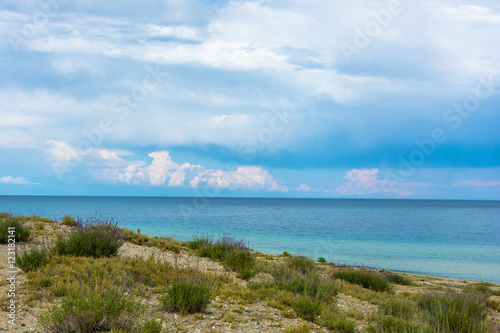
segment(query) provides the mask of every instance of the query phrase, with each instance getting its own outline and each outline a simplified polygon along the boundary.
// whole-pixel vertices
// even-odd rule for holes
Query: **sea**
[[[329,262],[420,274],[500,283],[500,201],[405,200],[309,199],[241,198],[176,198],[154,197],[81,197],[41,196],[0,196],[0,212],[9,212],[16,215],[36,215],[59,220],[66,215],[85,220],[95,217],[104,220],[112,220],[120,226],[152,236],[170,237],[180,240],[191,240],[197,236],[211,235],[216,239],[226,235],[242,239],[255,251],[274,254],[289,253],[316,259],[321,256]]]

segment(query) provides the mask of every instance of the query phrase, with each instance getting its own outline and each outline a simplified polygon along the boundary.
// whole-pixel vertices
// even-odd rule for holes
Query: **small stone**
[[[252,309],[246,309],[245,312],[250,313],[254,312],[253,311]]]

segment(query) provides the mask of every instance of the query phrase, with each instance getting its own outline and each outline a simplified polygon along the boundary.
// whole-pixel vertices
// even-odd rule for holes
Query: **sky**
[[[228,1],[224,0],[150,0],[146,1],[3,0],[0,5],[0,195],[67,195],[358,198],[500,200],[500,5],[499,1],[313,0]]]

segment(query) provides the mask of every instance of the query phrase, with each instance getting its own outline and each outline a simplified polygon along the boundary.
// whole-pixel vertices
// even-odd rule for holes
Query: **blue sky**
[[[23,1],[5,0],[0,5],[0,195],[96,195],[213,196],[432,199],[500,199],[500,4],[496,1],[298,1],[238,1],[166,0],[106,2],[65,0]]]

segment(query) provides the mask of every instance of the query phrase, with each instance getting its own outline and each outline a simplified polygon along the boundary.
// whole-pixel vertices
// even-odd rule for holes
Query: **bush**
[[[311,297],[316,297],[322,300],[328,301],[338,294],[338,291],[333,280],[320,277],[317,273],[311,273],[304,275],[291,269],[287,266],[281,266],[274,269],[273,274],[272,273],[276,285],[279,290],[284,290],[289,291],[295,294],[307,295]]]
[[[55,253],[62,255],[87,256],[96,258],[116,255],[118,250],[124,243],[122,232],[115,223],[104,221],[91,221],[84,225],[77,225],[67,238],[62,235],[58,236],[54,246]]]
[[[284,332],[287,333],[310,333],[312,329],[311,324],[305,323],[304,323],[299,326],[296,326],[290,327]]]
[[[343,280],[353,284],[357,284],[369,289],[376,291],[382,292],[386,291],[386,292],[390,291],[390,286],[387,280],[375,273],[370,271],[356,271],[340,271],[335,273],[334,278]]]
[[[245,242],[241,239],[237,239],[227,234],[223,234],[225,235],[214,244],[212,241],[211,237],[207,236],[203,239],[195,239],[195,245],[191,245],[197,247],[197,252],[199,256],[212,258],[210,259],[219,261],[223,260],[228,252],[236,250],[248,251],[250,249]]]
[[[486,297],[483,295],[464,293],[459,294],[450,292],[445,294],[429,294],[421,296],[418,302],[418,306],[428,314],[431,327],[445,333],[449,332],[460,333],[477,333],[485,331],[484,320],[486,316],[486,312],[484,307],[486,303]]]
[[[75,220],[72,216],[68,215],[67,215],[62,218],[62,222],[60,222],[64,225],[72,227],[80,225],[80,223],[76,221]]]
[[[306,320],[313,322],[315,321],[316,316],[320,315],[321,311],[321,303],[319,300],[315,299],[305,296],[298,296],[293,299],[292,304],[292,308],[297,314],[297,315]]]
[[[315,271],[317,267],[314,261],[310,259],[304,257],[298,256],[294,256],[287,258],[285,262],[288,267],[301,273],[304,274]]]
[[[321,316],[318,321],[318,324],[336,332],[355,333],[356,323],[347,317],[346,313],[339,313],[338,309],[334,306],[332,307],[323,309]]]
[[[160,333],[162,330],[162,322],[158,320],[152,319],[150,320],[145,322],[142,326],[141,333]]]
[[[41,316],[40,322],[48,331],[56,333],[67,332],[83,333],[116,330],[121,330],[127,332],[136,332],[136,326],[141,308],[129,298],[123,295],[120,291],[111,288],[100,292],[87,294],[75,293],[63,299],[60,306],[55,306]]]
[[[194,250],[198,250],[200,248],[205,247],[209,247],[213,245],[213,237],[209,235],[208,235],[201,237],[197,236],[193,238],[193,241],[189,242],[188,245],[189,248]]]
[[[395,299],[388,302],[389,303],[380,304],[379,308],[384,315],[388,315],[396,317],[400,317],[409,319],[411,316],[413,312],[413,308],[412,307],[409,303],[399,300]]]
[[[211,297],[211,293],[209,289],[206,285],[199,283],[192,283],[185,281],[179,281],[171,284],[166,295],[160,298],[160,301],[165,309],[170,312],[178,312],[182,314],[201,312],[205,310],[210,303]]]
[[[25,227],[24,222],[17,217],[14,217],[6,213],[2,213],[2,217],[0,220],[0,244],[7,244],[8,242],[9,236],[14,236],[15,241],[18,242],[26,241],[30,238],[31,233],[29,229]],[[15,229],[8,229],[12,227]]]
[[[380,321],[377,326],[369,330],[369,332],[380,333],[414,333],[427,332],[420,327],[404,319],[387,316]],[[440,330],[435,332],[441,332]]]
[[[238,271],[237,277],[246,280],[248,280],[254,277],[255,277],[256,274],[254,270],[250,268],[243,268]]]
[[[17,254],[15,261],[17,266],[26,272],[35,270],[40,267],[44,266],[50,262],[49,252],[50,251],[43,247],[42,248],[38,247],[34,247],[26,251],[23,251]]]
[[[413,284],[411,280],[407,279],[402,276],[395,274],[389,274],[391,275],[387,275],[386,278],[389,282],[401,285],[411,285]]]
[[[255,258],[252,253],[248,251],[238,250],[233,250],[227,253],[226,253],[222,263],[225,267],[235,271],[238,271],[242,269],[252,269],[255,265]]]

